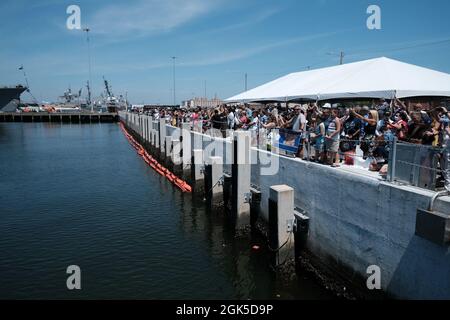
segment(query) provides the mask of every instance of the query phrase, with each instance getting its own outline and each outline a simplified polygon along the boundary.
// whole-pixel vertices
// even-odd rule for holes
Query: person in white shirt
[[[228,129],[233,130],[235,126],[235,115],[232,109],[230,109],[230,111],[228,115],[227,114]]]

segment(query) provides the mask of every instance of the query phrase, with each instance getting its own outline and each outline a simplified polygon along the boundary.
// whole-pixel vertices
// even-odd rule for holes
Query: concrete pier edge
[[[307,256],[318,265],[323,265],[335,272],[344,274],[347,279],[364,290],[365,281],[368,277],[367,268],[372,265],[379,266],[381,270],[381,289],[390,297],[412,299],[450,299],[450,251],[448,245],[440,246],[415,235],[417,210],[428,208],[431,200],[435,193],[428,190],[387,182],[366,174],[360,174],[343,169],[335,169],[318,164],[271,154],[279,163],[278,172],[274,175],[261,175],[261,163],[251,165],[251,183],[257,183],[261,192],[260,214],[259,219],[266,222],[269,220],[268,203],[270,196],[270,187],[285,184],[293,189],[294,206],[303,210],[310,220],[309,227],[302,256]],[[439,198],[434,209],[450,216],[450,196]],[[192,146],[192,161],[197,156],[203,160],[205,145],[196,145],[195,140]],[[193,178],[197,170],[197,178],[202,182],[201,165],[191,164]],[[257,148],[251,148],[252,158],[271,153]],[[170,134],[175,128],[164,124],[162,132]],[[228,144],[224,139],[211,138],[211,143]],[[196,126],[190,135],[200,135]],[[163,121],[159,121],[159,133]],[[419,270],[427,270],[432,272],[419,272]]]

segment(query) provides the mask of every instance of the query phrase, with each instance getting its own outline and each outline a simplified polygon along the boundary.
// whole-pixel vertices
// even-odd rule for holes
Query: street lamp
[[[88,48],[88,59],[89,73],[88,92],[88,104],[91,105],[91,112],[93,112],[93,106],[91,102],[90,91],[90,86],[92,85],[91,68],[91,58],[90,47],[90,43],[89,34],[90,30],[89,28],[85,28],[84,27],[83,32],[86,32],[86,37]]]
[[[175,71],[175,62],[177,58],[178,57],[173,56],[172,58],[173,62],[173,97],[174,107],[176,104],[176,88]]]
[[[340,58],[340,65],[344,64],[343,63],[343,61],[345,54],[342,50],[339,54],[337,54],[333,52],[329,52],[326,54],[333,56],[339,56]]]

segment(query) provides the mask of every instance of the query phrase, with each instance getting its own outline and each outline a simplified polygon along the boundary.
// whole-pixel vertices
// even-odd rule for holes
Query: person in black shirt
[[[353,113],[350,112],[350,113],[347,119],[344,123],[343,126],[344,138],[341,143],[341,151],[345,152],[350,151],[355,149],[357,144],[356,141],[359,137],[361,125],[361,120],[355,117]]]

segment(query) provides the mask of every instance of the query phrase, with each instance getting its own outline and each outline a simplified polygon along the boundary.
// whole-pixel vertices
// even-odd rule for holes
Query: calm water
[[[250,250],[253,244],[263,245],[263,240],[256,238],[236,239],[224,223],[223,212],[206,212],[203,202],[192,201],[192,196],[182,194],[144,164],[128,143],[116,124],[86,125],[73,125],[18,123],[0,123],[0,298],[81,298],[162,299],[267,299],[279,296],[286,299],[331,298],[326,292],[311,280],[303,277],[289,284],[283,284],[270,269],[268,253],[263,249],[258,251]],[[80,266],[82,273],[82,291],[68,291],[66,287],[66,267],[73,264]]]

